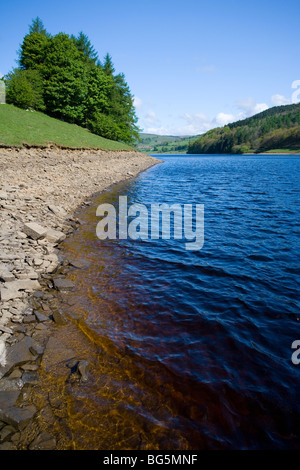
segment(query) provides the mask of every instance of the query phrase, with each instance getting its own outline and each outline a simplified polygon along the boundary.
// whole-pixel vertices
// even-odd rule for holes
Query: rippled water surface
[[[292,342],[300,338],[299,285],[299,190],[300,158],[295,156],[162,156],[164,163],[154,166],[129,183],[119,185],[97,198],[80,217],[85,223],[65,244],[63,253],[82,268],[71,270],[70,275],[78,287],[71,310],[83,316],[78,325],[87,339],[86,353],[91,362],[90,380],[81,387],[70,389],[74,439],[81,443],[76,447],[112,449],[181,449],[300,448],[300,367],[292,363]],[[110,201],[118,209],[118,195],[128,195],[128,205],[139,201],[150,207],[151,203],[204,204],[205,233],[204,247],[199,251],[187,251],[183,240],[98,240],[95,234],[97,204]]]

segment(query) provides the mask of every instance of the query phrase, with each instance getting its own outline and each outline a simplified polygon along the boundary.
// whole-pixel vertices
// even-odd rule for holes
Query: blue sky
[[[72,0],[54,0],[47,2],[32,0],[15,0],[11,2],[1,2],[0,57],[0,74],[5,74],[17,65],[17,51],[33,18],[40,16],[47,30],[53,35],[61,31],[75,35],[82,31],[87,35],[102,59],[108,51],[112,57],[116,71],[124,73],[135,100],[138,123],[143,131],[168,135],[197,135],[209,129],[256,113],[271,106],[292,103],[300,100],[300,0],[242,0],[153,0],[149,1],[135,0],[84,1]]]

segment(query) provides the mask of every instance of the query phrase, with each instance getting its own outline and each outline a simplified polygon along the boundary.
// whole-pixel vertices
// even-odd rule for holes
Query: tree
[[[15,69],[7,75],[5,79],[7,87],[7,102],[15,105],[21,108],[32,108],[37,110],[44,111],[45,107],[43,99],[43,87],[41,75],[37,70],[27,70]]]
[[[137,119],[133,102],[133,96],[132,96],[124,75],[122,73],[111,77],[113,84],[109,101],[109,113],[119,125],[122,130],[122,141],[132,143],[138,139],[139,133],[139,129],[136,124],[137,123]]]
[[[90,61],[95,64],[99,59],[98,60],[98,55],[87,36],[83,32],[79,32],[78,38],[71,34],[71,38],[74,42],[76,47],[77,47],[78,51],[83,53],[84,57],[87,61]]]
[[[123,139],[123,131],[114,120],[111,116],[98,112],[96,112],[91,120],[88,120],[87,127],[94,133],[103,137],[113,140],[122,141]]]
[[[111,56],[107,53],[104,59],[103,68],[104,72],[108,75],[112,77],[115,72],[114,66],[113,65]]]
[[[37,68],[44,63],[46,56],[46,49],[50,42],[50,38],[42,33],[38,32],[34,32],[25,36],[19,52],[19,64],[22,69],[26,69]]]
[[[112,93],[113,82],[110,77],[105,74],[102,68],[94,65],[89,68],[87,76],[87,94],[85,102],[85,106],[84,110],[85,116],[85,122],[90,121],[94,115],[98,112],[108,115],[110,107],[110,97]]]
[[[87,97],[87,72],[82,59],[82,55],[76,47],[72,39],[67,34],[59,33],[49,42],[45,51],[45,58],[41,68],[44,81],[44,96],[47,112],[52,115],[70,122],[80,124],[84,122],[84,115],[85,101]]]
[[[112,139],[130,143],[138,139],[137,119],[133,102],[133,97],[123,74],[115,75],[115,71],[111,56],[107,52],[102,66],[99,60],[98,55],[87,36],[81,31],[77,37],[61,33],[54,36],[48,34],[40,18],[33,19],[28,33],[24,38],[19,54],[19,69],[15,69],[7,78],[8,88],[8,95],[10,102],[21,107],[31,107],[35,109],[44,110],[47,114],[66,121],[86,126],[94,132]]]
[[[50,36],[49,34],[44,27],[42,20],[38,17],[36,17],[32,22],[30,26],[29,27],[29,34],[37,33],[42,34],[48,37]]]

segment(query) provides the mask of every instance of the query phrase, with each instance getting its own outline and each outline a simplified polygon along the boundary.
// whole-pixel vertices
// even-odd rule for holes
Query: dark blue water
[[[118,412],[124,422],[123,434],[133,432],[140,437],[139,448],[246,449],[279,448],[300,448],[300,365],[292,364],[293,340],[300,339],[299,276],[300,269],[299,256],[300,158],[296,156],[159,156],[164,162],[144,172],[130,184],[120,185],[99,198],[86,214],[86,224],[66,248],[75,256],[88,262],[90,266],[76,275],[82,288],[77,304],[86,312],[85,325],[106,344],[105,353],[122,357],[120,369],[104,373],[110,376],[109,387],[118,397]],[[128,195],[128,205],[139,202],[149,207],[153,203],[204,204],[204,247],[198,251],[186,251],[184,240],[98,240],[95,235],[97,203],[109,202],[118,207],[118,195]]]

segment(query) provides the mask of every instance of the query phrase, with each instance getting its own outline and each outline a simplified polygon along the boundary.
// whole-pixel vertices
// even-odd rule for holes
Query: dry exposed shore
[[[36,432],[33,439],[28,439],[26,430],[37,412],[34,406],[26,406],[24,399],[24,390],[34,384],[39,359],[43,353],[45,345],[42,340],[47,329],[47,323],[60,320],[49,307],[43,296],[43,285],[60,269],[59,243],[81,223],[73,215],[77,208],[86,203],[91,195],[104,190],[113,184],[133,177],[142,171],[159,162],[156,158],[136,152],[109,152],[93,150],[61,150],[50,148],[48,149],[0,149],[0,333],[0,450],[55,448],[55,443],[52,437]],[[37,309],[33,309],[31,300],[35,295]],[[60,290],[59,283],[55,288]]]

